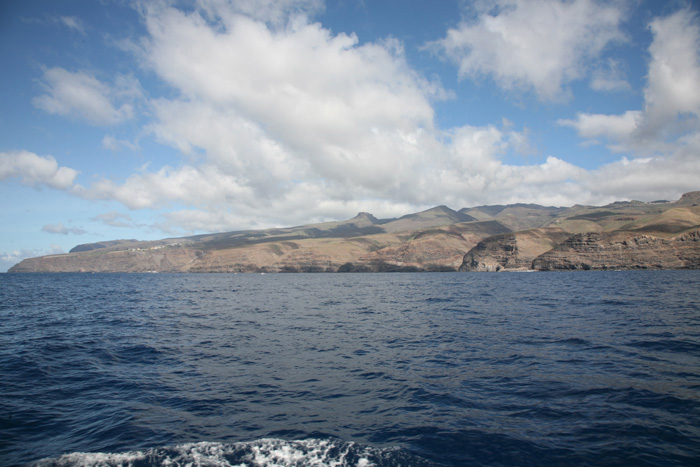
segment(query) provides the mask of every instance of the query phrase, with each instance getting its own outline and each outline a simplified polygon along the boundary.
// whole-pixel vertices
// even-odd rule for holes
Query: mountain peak
[[[450,214],[454,214],[457,212],[452,209],[444,205],[439,205],[422,212],[433,212],[437,213],[440,212]]]
[[[375,216],[374,217],[371,213],[365,212],[360,212],[352,219],[366,219],[377,220]]]
[[[692,191],[694,192],[689,192],[682,195],[680,199],[675,204],[688,205],[700,204],[700,191]]]
[[[434,207],[416,214],[415,216],[424,216],[426,215],[431,216],[446,217],[456,222],[468,222],[476,220],[475,218],[467,214],[460,211],[456,211],[444,205],[441,205]]]

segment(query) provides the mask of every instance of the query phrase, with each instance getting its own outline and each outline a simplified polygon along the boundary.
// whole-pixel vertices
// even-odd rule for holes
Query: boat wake
[[[55,467],[84,466],[88,467],[105,466],[145,467],[152,466],[180,466],[217,467],[221,466],[242,467],[300,467],[304,466],[325,467],[365,467],[428,466],[432,464],[416,456],[396,448],[376,448],[343,441],[320,439],[314,439],[290,441],[278,439],[261,439],[254,441],[229,444],[210,442],[191,443],[168,447],[120,453],[89,453],[79,452],[66,454],[56,458],[42,459],[32,465],[39,467]]]

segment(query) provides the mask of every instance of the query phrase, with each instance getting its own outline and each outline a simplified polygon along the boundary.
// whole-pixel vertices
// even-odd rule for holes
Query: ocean
[[[406,466],[697,465],[700,460],[700,271],[608,271],[540,273],[217,274],[0,274],[0,465],[260,466]]]

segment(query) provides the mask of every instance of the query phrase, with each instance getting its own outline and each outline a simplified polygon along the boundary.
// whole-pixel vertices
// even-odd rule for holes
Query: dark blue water
[[[21,465],[41,461],[41,465],[358,465],[697,465],[700,454],[700,271],[650,271],[640,272],[230,275],[142,275],[110,274],[0,275],[0,465]]]

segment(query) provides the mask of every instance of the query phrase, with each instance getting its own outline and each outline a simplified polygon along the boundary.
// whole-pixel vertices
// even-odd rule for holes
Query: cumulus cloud
[[[0,152],[0,181],[11,178],[20,178],[23,184],[35,187],[46,186],[62,190],[66,190],[71,188],[78,173],[76,170],[66,167],[60,167],[56,161],[52,156],[39,156],[33,153],[26,151]]]
[[[100,81],[93,75],[85,71],[71,72],[60,67],[56,67],[45,70],[41,84],[46,93],[33,98],[33,105],[51,114],[77,118],[95,125],[114,125],[132,118],[134,113],[134,100],[141,95],[139,83],[132,77],[126,76],[118,76],[112,86]]]
[[[272,28],[267,23],[227,11],[216,16],[220,23],[213,25],[204,19],[202,11],[185,12],[170,7],[156,12],[148,10],[146,21],[150,35],[143,52],[150,66],[183,96],[178,99],[162,99],[152,102],[157,119],[150,128],[160,141],[173,146],[194,158],[202,156],[207,163],[132,178],[126,183],[144,185],[145,179],[180,198],[181,193],[190,192],[200,203],[218,198],[260,205],[311,184],[325,187],[326,197],[360,197],[392,192],[420,196],[411,186],[418,182],[420,169],[429,166],[429,153],[438,143],[435,136],[432,101],[447,95],[440,85],[422,78],[409,67],[400,42],[393,40],[361,45],[355,35],[334,34],[302,16],[291,18],[284,27]],[[223,191],[191,190],[176,180],[185,178],[196,184],[205,172],[214,177],[213,184]],[[155,198],[136,196],[142,206],[155,202]],[[217,2],[206,2],[210,9],[221,5]],[[115,186],[102,186],[103,191],[113,191]]]
[[[65,235],[72,234],[76,235],[80,235],[86,233],[86,231],[80,228],[69,228],[65,226],[60,222],[56,224],[47,224],[42,227],[41,231],[49,233]]]
[[[188,101],[203,102],[225,114],[234,110],[241,118],[256,122],[264,122],[268,133],[276,139],[288,140],[301,149],[313,148],[318,141],[310,138],[315,134],[329,140],[328,144],[344,145],[366,135],[368,129],[382,130],[388,128],[405,130],[432,125],[433,111],[426,95],[441,93],[440,87],[422,79],[411,70],[406,61],[400,44],[396,41],[358,46],[357,36],[343,34],[333,35],[319,24],[309,24],[303,17],[292,21],[282,31],[273,30],[262,23],[240,15],[228,18],[223,32],[210,26],[196,12],[187,14],[178,10],[170,9],[147,18],[151,38],[146,51],[149,61],[161,77],[181,92]]]
[[[582,137],[590,139],[601,137],[606,139],[614,150],[642,154],[666,154],[675,152],[679,146],[695,139],[685,137],[700,132],[700,38],[700,27],[697,16],[688,10],[681,10],[669,16],[653,20],[649,25],[654,37],[649,49],[649,68],[644,95],[644,109],[628,111],[620,115],[612,115],[580,113],[577,118],[560,120],[559,124],[575,128]]]
[[[193,167],[188,165],[178,169],[173,169],[165,167],[154,173],[150,172],[132,175],[122,184],[118,184],[110,180],[102,180],[95,183],[87,190],[82,192],[82,196],[89,198],[115,200],[132,209],[153,208],[170,206],[174,203],[178,202],[186,204],[203,205],[221,204],[231,201],[255,204],[255,199],[250,188],[237,182],[235,176],[227,175],[213,166]]]
[[[631,159],[626,157],[590,172],[579,183],[590,193],[595,193],[600,199],[610,202],[617,200],[630,198],[643,200],[662,199],[673,200],[678,198],[681,193],[697,190],[700,177],[700,137],[696,134],[688,140],[681,143],[676,151],[668,155]]]
[[[567,84],[586,75],[586,61],[600,55],[604,48],[613,42],[625,40],[620,28],[625,13],[618,5],[590,0],[494,0],[474,2],[472,17],[462,22],[457,28],[449,30],[445,38],[432,44],[433,48],[443,53],[458,66],[460,78],[490,76],[502,87],[509,90],[534,90],[541,100],[554,100],[563,98]]]
[[[558,120],[559,125],[572,127],[576,129],[579,135],[590,140],[594,140],[599,137],[604,137],[611,141],[625,141],[639,127],[640,123],[644,116],[641,111],[628,111],[621,115],[590,114],[582,113],[578,113],[576,120],[564,119]],[[625,144],[618,144],[614,143],[609,146],[614,152],[626,152],[630,148]]]
[[[651,57],[648,75],[648,85],[644,91],[646,118],[643,130],[652,134],[662,131],[670,125],[675,125],[678,117],[691,116],[696,122],[700,114],[700,94],[697,89],[700,84],[700,27],[697,16],[689,10],[682,10],[670,16],[653,20],[649,26],[655,38],[649,49]]]

